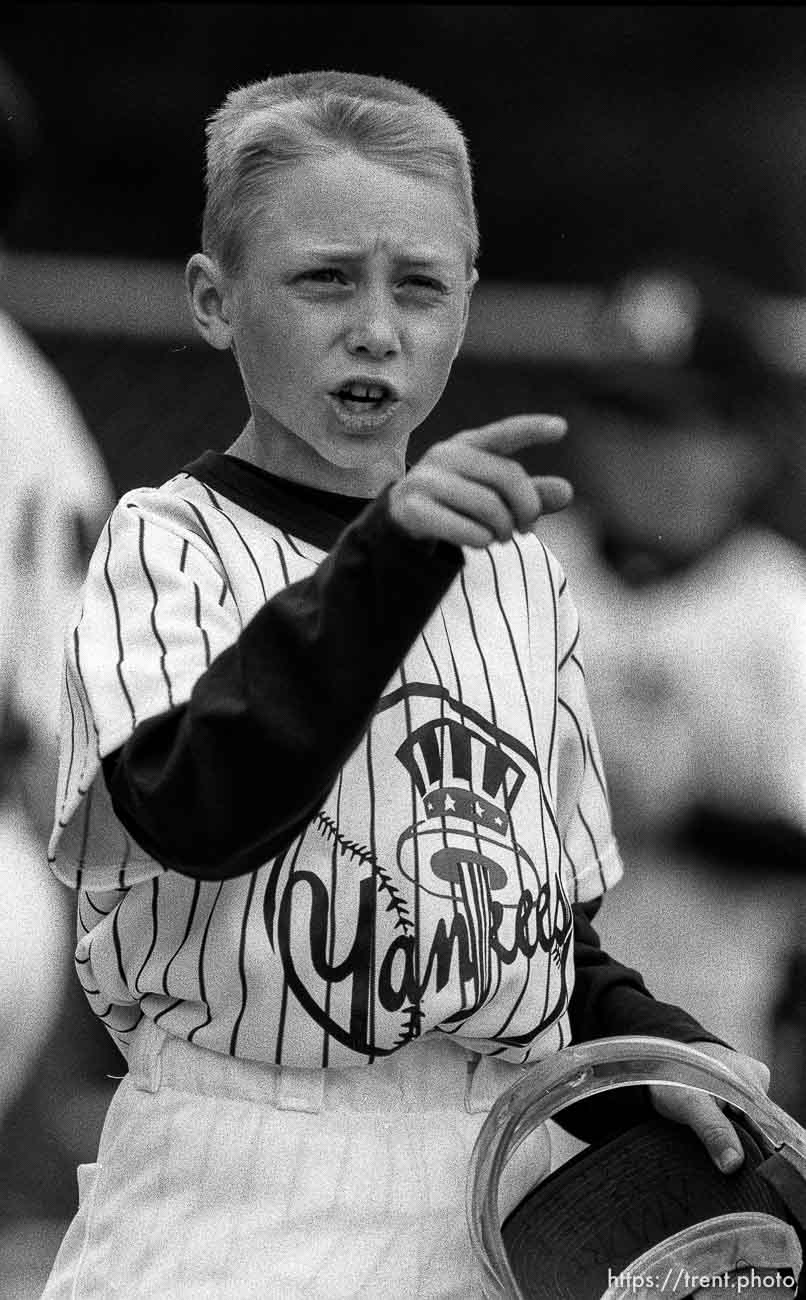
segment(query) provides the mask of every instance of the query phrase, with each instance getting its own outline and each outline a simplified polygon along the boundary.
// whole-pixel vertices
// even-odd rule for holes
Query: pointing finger
[[[560,416],[543,414],[526,414],[508,418],[457,434],[456,439],[501,455],[507,455],[529,446],[556,441],[567,432],[567,421]]]

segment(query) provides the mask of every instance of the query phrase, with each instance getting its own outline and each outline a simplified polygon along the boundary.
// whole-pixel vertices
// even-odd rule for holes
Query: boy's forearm
[[[284,849],[315,812],[367,727],[382,692],[463,563],[461,550],[447,545],[417,542],[401,533],[388,518],[385,499],[378,500],[346,532],[312,576],[285,588],[265,604],[231,647],[222,653],[199,679],[187,703],[139,725],[124,746],[104,760],[104,774],[117,815],[139,844],[163,865],[198,878],[221,879],[251,871]]]

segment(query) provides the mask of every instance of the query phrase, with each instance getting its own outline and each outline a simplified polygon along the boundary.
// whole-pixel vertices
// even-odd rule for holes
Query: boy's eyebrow
[[[346,245],[312,245],[299,248],[299,255],[325,260],[361,261],[367,250]],[[446,250],[422,247],[412,251],[400,250],[391,250],[395,262],[409,266],[432,266],[450,259],[450,253]]]

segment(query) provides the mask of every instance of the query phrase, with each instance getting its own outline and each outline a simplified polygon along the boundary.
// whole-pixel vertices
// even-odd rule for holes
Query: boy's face
[[[463,336],[472,284],[468,279],[466,241],[457,200],[447,186],[422,181],[347,153],[297,165],[268,192],[265,208],[247,236],[243,272],[225,288],[221,299],[267,467],[303,482],[356,495],[374,494],[402,474],[409,435],[431,411],[442,393]]]

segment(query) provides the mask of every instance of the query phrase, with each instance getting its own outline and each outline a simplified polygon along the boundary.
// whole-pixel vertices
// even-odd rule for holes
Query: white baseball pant
[[[482,1294],[465,1221],[465,1184],[470,1153],[486,1113],[500,1092],[521,1076],[521,1068],[471,1053],[444,1036],[431,1034],[378,1064],[359,1068],[301,1070],[236,1060],[170,1037],[146,1019],[136,1032],[128,1074],[113,1097],[100,1141],[97,1164],[79,1167],[80,1204],[52,1269],[42,1300],[343,1300],[467,1300]],[[506,1172],[502,1214],[550,1170],[549,1133],[543,1128],[524,1143]]]

